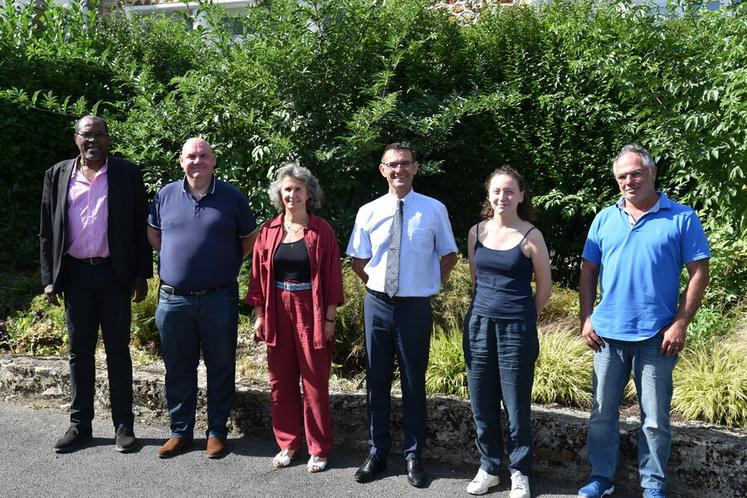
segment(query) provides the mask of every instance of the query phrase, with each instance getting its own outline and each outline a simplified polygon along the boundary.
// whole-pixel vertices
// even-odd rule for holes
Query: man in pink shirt
[[[142,176],[137,166],[125,160],[107,155],[109,143],[108,128],[102,118],[86,115],[76,123],[74,141],[80,153],[76,158],[59,162],[45,172],[40,221],[40,255],[41,277],[45,295],[52,304],[59,305],[58,296],[63,295],[68,336],[72,391],[69,429],[55,444],[55,452],[62,453],[73,451],[91,439],[95,385],[95,351],[100,327],[105,346],[116,449],[121,452],[132,452],[138,447],[133,430],[132,395],[132,366],[129,349],[131,316],[130,298],[141,302],[147,294],[147,280],[152,274],[152,253],[146,237],[147,202]]]

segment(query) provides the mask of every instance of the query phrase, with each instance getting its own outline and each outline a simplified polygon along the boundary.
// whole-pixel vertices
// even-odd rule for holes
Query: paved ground
[[[397,457],[389,458],[389,470],[377,481],[363,485],[354,482],[353,473],[365,455],[342,448],[336,449],[327,472],[311,475],[306,472],[306,455],[286,469],[274,470],[269,462],[277,450],[268,430],[258,430],[256,434],[230,440],[231,452],[221,460],[209,460],[204,456],[205,440],[197,439],[191,452],[169,460],[160,460],[154,454],[167,435],[165,427],[135,426],[143,448],[137,453],[125,455],[117,453],[113,446],[113,430],[108,419],[99,418],[94,421],[94,438],[90,444],[75,453],[60,456],[52,451],[53,442],[67,429],[67,415],[60,409],[38,408],[12,402],[0,402],[0,497],[73,496],[259,496],[295,497],[360,496],[365,497],[466,496],[465,487],[477,469],[472,466],[462,468],[426,462],[433,481],[427,489],[419,490],[408,485],[404,476],[404,463]],[[531,483],[534,497],[576,497],[577,483],[565,483],[533,476]],[[487,496],[508,497],[507,484],[503,483]],[[615,498],[630,496],[623,493],[615,493]]]

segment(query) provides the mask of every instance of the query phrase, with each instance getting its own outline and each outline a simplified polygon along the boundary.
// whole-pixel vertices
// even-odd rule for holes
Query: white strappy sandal
[[[284,449],[275,456],[272,461],[272,465],[276,468],[281,468],[288,467],[295,456],[296,450]]]
[[[324,471],[327,465],[327,457],[322,457],[311,455],[308,461],[307,465],[307,469],[309,473],[315,473]]]

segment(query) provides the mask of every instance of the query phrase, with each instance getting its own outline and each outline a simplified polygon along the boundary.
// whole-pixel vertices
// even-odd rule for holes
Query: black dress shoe
[[[366,460],[355,473],[355,480],[360,483],[366,483],[372,481],[375,477],[378,474],[386,469],[386,459],[378,456],[374,454],[370,454]]]
[[[55,452],[60,453],[66,453],[74,451],[80,447],[83,444],[91,439],[92,435],[90,430],[81,430],[75,426],[71,426],[62,437],[58,439],[54,447]]]
[[[426,486],[427,480],[427,475],[420,462],[417,458],[407,459],[407,479],[410,485],[418,488],[422,488]]]
[[[115,446],[116,450],[122,453],[127,453],[135,451],[138,447],[137,441],[134,434],[132,427],[121,424],[116,428],[115,439]]]

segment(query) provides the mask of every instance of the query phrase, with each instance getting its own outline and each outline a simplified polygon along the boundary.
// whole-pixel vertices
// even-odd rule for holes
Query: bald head
[[[192,137],[187,140],[183,146],[181,154],[184,155],[186,150],[190,150],[196,147],[205,150],[214,155],[212,149],[211,145],[204,139],[200,137]]]
[[[182,168],[189,181],[211,181],[216,163],[216,158],[210,145],[207,141],[199,137],[194,137],[187,140],[182,149],[179,160]]]

